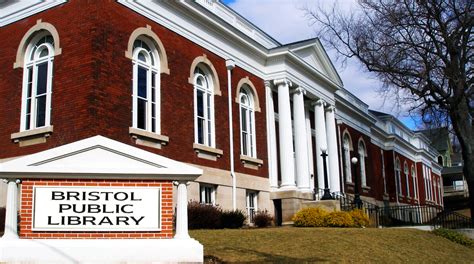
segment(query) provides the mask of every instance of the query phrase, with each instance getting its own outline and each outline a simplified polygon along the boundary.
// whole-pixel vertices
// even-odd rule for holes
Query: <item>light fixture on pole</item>
[[[355,185],[354,192],[354,205],[357,207],[355,208],[361,209],[362,207],[362,202],[360,198],[359,187],[359,180],[357,166],[358,159],[355,157],[354,156],[351,160],[351,162],[353,165],[353,169],[355,176],[355,182],[354,187]]]
[[[320,148],[322,153],[321,156],[323,160],[323,161],[324,181],[325,185],[324,193],[322,198],[320,199],[323,200],[332,200],[333,198],[331,195],[328,182],[328,178],[327,165],[326,161],[328,154],[325,152],[327,152],[327,148],[328,147],[324,146]]]

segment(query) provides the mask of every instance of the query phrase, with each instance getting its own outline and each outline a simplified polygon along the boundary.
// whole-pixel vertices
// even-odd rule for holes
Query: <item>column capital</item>
[[[271,87],[271,85],[272,81],[270,80],[265,80],[264,83],[265,87]]]
[[[293,89],[291,93],[296,94],[300,95],[299,94],[305,95],[306,94],[306,90],[301,87],[295,87],[297,88]]]
[[[15,182],[17,184],[19,184],[23,181],[20,179],[2,179],[2,180],[4,183]]]
[[[326,107],[325,111],[328,112],[335,112],[335,107],[336,106],[330,105]]]
[[[289,87],[292,87],[293,85],[293,83],[287,78],[280,78],[282,79],[277,79],[273,80],[273,84],[276,86],[280,85],[285,84]]]
[[[321,99],[317,99],[317,100],[311,103],[311,106],[323,106],[323,108],[326,104],[325,101]]]
[[[191,183],[187,180],[181,180],[177,181],[174,181],[172,182],[174,186],[178,186],[180,184],[186,184],[186,186],[189,186],[190,184]]]

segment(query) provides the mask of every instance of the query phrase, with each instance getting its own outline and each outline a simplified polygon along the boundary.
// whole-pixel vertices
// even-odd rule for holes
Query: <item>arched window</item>
[[[135,128],[159,134],[160,132],[160,82],[159,55],[153,42],[145,36],[140,36],[134,41],[133,48],[133,126]]]
[[[46,31],[42,31],[31,39],[30,43],[26,50],[24,61],[23,88],[22,95],[21,126],[22,131],[43,127],[51,125],[51,99],[53,72],[54,46],[54,38]]]
[[[444,165],[443,162],[443,157],[442,156],[438,156],[438,164],[442,166]]]
[[[255,132],[255,117],[254,98],[248,87],[244,86],[240,90],[239,96],[240,100],[240,118],[241,140],[241,151],[242,155],[251,157],[256,158]]]
[[[396,187],[397,195],[401,195],[402,194],[401,185],[401,166],[400,161],[397,157],[396,162],[395,169],[396,183]]]
[[[414,193],[414,197],[415,199],[418,198],[418,185],[416,173],[415,167],[412,164],[411,170],[411,174],[413,182]]]
[[[346,182],[351,183],[352,183],[351,163],[350,151],[351,149],[351,140],[348,134],[344,134],[343,141],[343,159],[344,173],[346,178]]]
[[[359,160],[360,173],[361,185],[363,186],[367,186],[366,169],[366,167],[365,158],[367,154],[366,150],[365,145],[362,140],[360,140],[358,146]]]
[[[214,131],[215,127],[214,120],[214,90],[210,72],[204,65],[200,64],[195,68],[194,75],[194,97],[195,129],[195,142],[199,144],[211,147],[215,147],[215,135]]]
[[[404,171],[406,183],[406,196],[409,197],[410,197],[410,191],[409,182],[410,184],[409,177],[409,168],[407,162],[404,162]]]

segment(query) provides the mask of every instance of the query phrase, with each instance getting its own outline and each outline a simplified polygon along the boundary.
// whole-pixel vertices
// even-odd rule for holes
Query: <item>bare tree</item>
[[[371,72],[383,82],[385,88],[408,95],[404,98],[412,103],[412,109],[416,109],[423,117],[424,121],[443,120],[450,125],[459,140],[464,161],[463,171],[469,186],[471,215],[474,216],[474,105],[473,70],[474,58],[473,45],[474,5],[472,0],[358,0],[359,9],[344,13],[335,5],[330,10],[321,8],[312,9],[306,8],[307,14],[317,29],[318,36],[324,44],[334,49],[345,58],[355,57]]]

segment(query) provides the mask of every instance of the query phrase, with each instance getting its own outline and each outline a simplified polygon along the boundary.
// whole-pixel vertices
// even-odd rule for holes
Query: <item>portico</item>
[[[316,178],[317,189],[324,189],[324,181],[323,160],[321,156],[321,148],[327,149],[328,155],[327,165],[328,169],[328,179],[331,192],[340,192],[340,180],[335,115],[335,107],[328,102],[287,78],[283,78],[266,82],[268,107],[267,112],[268,119],[277,121],[278,129],[277,133],[275,122],[268,122],[268,137],[270,164],[270,183],[273,191],[272,200],[281,200],[283,223],[290,221],[291,217],[301,206],[301,202],[313,200],[314,183]],[[310,112],[314,112],[314,128],[311,127]],[[278,163],[275,161],[277,145],[279,146]],[[275,101],[278,114],[274,113]],[[315,173],[313,164],[317,164]],[[273,98],[276,92],[278,98]],[[313,142],[316,149],[313,151]]]

